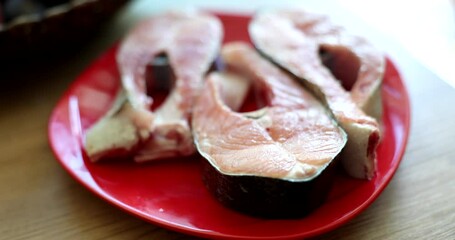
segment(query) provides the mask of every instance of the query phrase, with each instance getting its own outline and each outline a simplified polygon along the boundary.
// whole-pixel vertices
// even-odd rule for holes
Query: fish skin
[[[154,16],[139,23],[126,37],[120,44],[116,58],[125,97],[120,104],[130,106],[132,110],[125,114],[121,114],[123,121],[129,122],[123,126],[132,127],[136,133],[124,146],[139,145],[132,151],[126,151],[139,162],[178,156],[187,156],[196,152],[194,145],[189,122],[191,115],[194,100],[203,86],[203,78],[217,55],[220,47],[223,35],[221,22],[214,16],[191,9],[192,10],[171,11]],[[153,100],[146,94],[146,68],[153,58],[163,52],[167,54],[176,78],[174,85],[164,102],[154,112],[150,110]],[[93,161],[109,156],[110,148],[118,137],[109,131],[108,126],[104,126],[98,122],[94,127],[97,131],[107,143],[99,143],[103,146],[97,147],[95,151],[87,151],[89,157],[96,156]],[[148,122],[145,126],[136,124],[134,119],[143,118],[137,115],[147,115]],[[98,144],[99,140],[93,144],[90,132],[93,128],[88,130],[86,141],[88,145]]]
[[[246,77],[262,90],[266,92],[267,106],[253,113],[240,113],[233,111],[224,104],[219,92],[217,74],[212,74],[207,77],[206,90],[199,98],[194,109],[192,124],[196,145],[200,153],[219,171],[225,174],[247,176],[257,176],[281,179],[292,181],[308,181],[318,176],[341,151],[346,142],[346,136],[344,132],[333,120],[320,102],[296,83],[285,73],[263,58],[251,47],[243,43],[229,43],[222,48],[222,57],[229,71]]]
[[[303,15],[307,13],[291,10],[279,10],[275,11],[266,11],[256,14],[249,26],[250,37],[256,48],[273,62],[285,69],[300,80],[305,87],[310,90],[323,102],[329,107],[335,118],[348,135],[348,142],[342,153],[342,162],[348,174],[356,178],[367,179],[373,178],[376,170],[376,149],[380,139],[379,125],[375,119],[365,114],[352,95],[343,88],[340,83],[322,63],[318,53],[321,42],[328,44],[330,38],[319,40],[314,38],[307,30],[303,31],[297,20],[303,18],[297,14]],[[339,28],[333,28],[325,21],[314,31],[326,31],[329,35],[338,32]],[[331,40],[333,44],[338,44],[339,39],[334,36]]]

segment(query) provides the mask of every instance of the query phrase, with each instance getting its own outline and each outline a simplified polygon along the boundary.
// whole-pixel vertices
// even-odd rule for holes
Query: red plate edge
[[[400,119],[403,123],[403,128],[401,141],[397,149],[394,153],[394,161],[391,162],[390,169],[382,178],[382,182],[375,186],[375,191],[361,204],[347,214],[340,218],[321,228],[318,228],[302,233],[284,236],[238,236],[203,230],[197,230],[170,222],[164,220],[157,217],[153,218],[119,201],[108,194],[100,188],[96,189],[77,175],[72,169],[61,160],[59,155],[56,151],[56,146],[57,142],[52,139],[53,134],[52,129],[58,108],[68,103],[69,97],[75,90],[78,86],[78,81],[73,82],[69,88],[64,94],[57,104],[50,117],[48,129],[48,140],[54,155],[63,168],[76,180],[95,194],[115,206],[127,212],[159,226],[187,234],[190,234],[202,237],[212,237],[228,239],[236,238],[251,239],[289,239],[315,236],[332,230],[342,225],[359,214],[371,204],[380,194],[389,183],[397,169],[405,151],[410,129],[410,105],[409,96],[396,68],[390,60],[387,60],[388,66],[386,76],[389,75],[396,78],[396,81],[388,81],[384,88],[388,86],[393,86],[389,89],[395,90],[399,90],[400,97],[399,102],[404,110],[398,112],[401,114]],[[225,14],[218,14],[223,20],[232,21],[245,21],[249,16]],[[239,40],[247,40],[243,33],[232,37],[226,41]],[[95,68],[93,63],[84,73],[88,72],[91,68]],[[383,89],[383,95],[388,94],[386,89]],[[101,58],[107,54],[104,54]]]

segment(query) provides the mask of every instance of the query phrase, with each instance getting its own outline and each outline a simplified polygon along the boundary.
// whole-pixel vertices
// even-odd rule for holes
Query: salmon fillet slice
[[[192,155],[195,151],[189,121],[195,97],[200,93],[204,77],[218,53],[222,39],[222,25],[218,19],[208,14],[196,11],[171,11],[155,16],[140,23],[132,30],[122,42],[117,53],[117,62],[121,78],[123,90],[119,95],[118,100],[109,113],[88,130],[85,141],[85,150],[92,161],[112,156],[118,156],[119,152],[125,155],[134,155],[135,161],[144,161],[169,157]],[[172,88],[163,103],[154,111],[150,110],[153,99],[147,95],[146,77],[147,67],[153,59],[163,53],[167,56],[175,77],[175,81]]]
[[[251,47],[243,43],[231,43],[222,48],[222,55],[227,71],[241,79],[251,82],[252,87],[261,93],[265,106],[250,112],[236,112],[230,105],[227,96],[238,96],[238,89],[223,87],[228,80],[223,74],[213,73],[208,76],[205,85],[205,90],[198,99],[194,109],[192,122],[193,134],[199,153],[206,159],[202,161],[203,179],[209,191],[223,205],[250,215],[268,218],[298,218],[308,214],[324,202],[335,178],[336,157],[346,144],[347,138],[344,132],[331,117],[324,106],[314,97],[283,71],[262,57]]]
[[[306,12],[294,10],[279,10],[258,13],[253,19],[249,26],[250,36],[256,48],[273,62],[285,69],[300,80],[306,88],[312,92],[329,107],[336,119],[348,135],[348,142],[342,153],[342,162],[348,174],[356,178],[371,179],[374,175],[376,167],[376,149],[380,139],[380,133],[377,121],[373,118],[365,114],[361,108],[362,102],[369,102],[363,99],[372,92],[377,91],[380,85],[376,80],[380,78],[378,73],[373,74],[368,71],[380,72],[382,66],[381,61],[371,61],[376,65],[373,70],[362,65],[359,76],[363,78],[354,84],[353,91],[358,93],[351,94],[344,89],[340,82],[333,76],[331,71],[324,65],[319,56],[321,46],[340,46],[347,47],[351,51],[368,59],[370,53],[375,56],[376,52],[372,53],[366,50],[366,44],[360,44],[361,41],[356,38],[342,37],[344,33],[338,27],[334,27],[328,22],[313,16],[305,17]],[[371,81],[375,83],[368,87],[368,93],[363,92],[362,85]]]
[[[331,117],[322,104],[285,73],[264,59],[251,47],[242,43],[232,43],[222,47],[222,57],[228,70],[245,77],[251,81],[254,86],[265,92],[267,106],[254,112],[244,113],[238,113],[226,106],[223,99],[221,85],[223,78],[217,73],[213,73],[208,76],[205,86],[206,90],[200,96],[194,108],[192,123],[196,146],[201,154],[221,173],[232,175],[253,176],[282,179],[293,181],[308,181],[318,176],[342,150],[346,142],[346,137],[344,132]]]

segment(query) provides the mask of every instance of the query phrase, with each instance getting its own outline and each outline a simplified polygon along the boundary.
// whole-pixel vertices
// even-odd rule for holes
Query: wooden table
[[[126,31],[135,21],[130,6],[119,13],[93,41],[82,47],[78,53],[21,67],[21,71],[1,70],[0,107],[0,239],[195,239],[190,237],[152,225],[119,210],[96,197],[70,177],[55,160],[47,141],[47,121],[52,109],[63,92],[82,70]],[[373,204],[357,217],[343,226],[318,238],[327,239],[455,239],[455,146],[455,90],[439,79],[395,45],[389,44],[388,51],[394,51],[394,58],[403,74],[412,101],[412,125],[407,149],[400,167],[387,188]]]

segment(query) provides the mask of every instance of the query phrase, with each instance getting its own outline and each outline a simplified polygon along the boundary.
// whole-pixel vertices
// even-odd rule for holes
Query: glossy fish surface
[[[251,46],[241,43],[231,43],[224,46],[221,54],[228,70],[240,75],[247,77],[254,87],[262,91],[265,98],[266,106],[253,112],[241,113],[232,110],[224,104],[219,83],[222,79],[216,74],[209,75],[206,84],[206,89],[199,99],[194,109],[193,118],[193,128],[196,144],[200,153],[222,173],[234,175],[248,175],[282,179],[293,181],[307,181],[317,176],[342,150],[346,141],[345,133],[336,123],[320,102],[284,72],[263,58]]]

